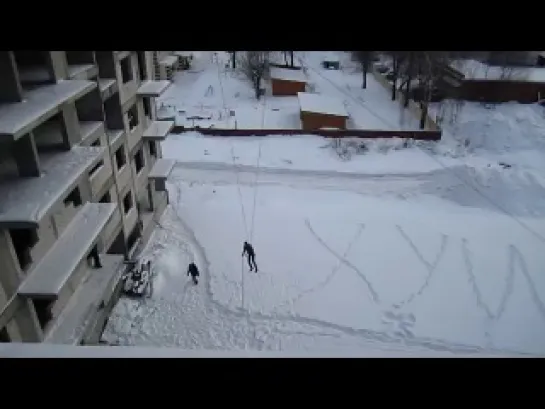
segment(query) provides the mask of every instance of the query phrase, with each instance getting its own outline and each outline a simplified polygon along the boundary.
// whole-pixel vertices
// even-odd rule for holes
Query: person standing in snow
[[[247,255],[247,259],[251,272],[255,267],[255,271],[257,274],[258,269],[257,265],[255,261],[255,252],[252,245],[245,241],[243,247],[243,251],[242,256]]]
[[[197,277],[200,275],[199,272],[199,271],[195,263],[193,262],[191,262],[188,267],[188,271],[187,273],[188,277],[190,274],[192,278],[194,284],[197,285],[198,283]]]

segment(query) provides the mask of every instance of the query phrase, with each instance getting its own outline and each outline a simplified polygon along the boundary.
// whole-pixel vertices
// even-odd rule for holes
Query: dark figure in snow
[[[99,255],[98,248],[95,246],[92,250],[89,255],[90,257],[93,261],[94,267],[98,269],[98,268],[102,268],[102,266]]]
[[[242,256],[247,255],[248,264],[250,268],[250,271],[253,271],[254,268],[256,273],[257,273],[258,269],[257,265],[255,261],[255,252],[252,245],[245,241],[243,247],[243,251]]]
[[[197,267],[194,262],[191,262],[188,267],[188,271],[187,273],[188,277],[190,274],[192,278],[194,284],[197,285],[198,283],[197,277],[199,276],[199,271]]]

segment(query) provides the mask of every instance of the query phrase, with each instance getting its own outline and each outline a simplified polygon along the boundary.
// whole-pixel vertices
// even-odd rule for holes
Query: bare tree
[[[362,88],[365,89],[367,84],[367,73],[368,73],[373,60],[373,58],[376,52],[374,51],[354,51],[353,54],[358,62],[361,64],[362,72]]]
[[[521,67],[532,65],[533,61],[531,53],[527,51],[489,51],[485,63],[495,66],[500,67],[499,79],[505,80],[514,79],[524,79],[526,73]]]
[[[400,72],[400,68],[403,64],[406,56],[406,52],[402,51],[387,51],[386,53],[392,57],[392,95],[391,99],[395,101],[397,94],[396,95],[397,88],[397,82]]]
[[[414,79],[418,76],[419,62],[419,51],[405,51],[405,57],[403,63],[400,67],[398,76],[400,77],[402,82],[398,89],[403,92],[403,107],[407,108],[410,100],[411,88]]]
[[[294,66],[294,51],[282,51],[283,56],[285,65],[290,67],[293,68]],[[289,56],[289,60],[288,58]]]
[[[233,70],[236,69],[236,51],[228,51],[228,52],[231,56],[232,68]]]
[[[269,67],[269,51],[247,51],[241,54],[238,62],[239,69],[246,78],[250,81],[255,92],[256,99],[260,100],[261,94],[260,92],[262,80]]]
[[[450,58],[449,52],[445,51],[422,51],[419,60],[418,58],[420,75],[419,76],[420,87],[422,91],[422,98],[420,104],[421,109],[420,128],[424,130],[428,113],[428,109],[432,94],[439,78],[442,75],[444,67],[448,62]]]

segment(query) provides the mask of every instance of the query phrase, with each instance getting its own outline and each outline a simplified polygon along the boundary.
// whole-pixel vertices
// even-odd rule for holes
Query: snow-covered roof
[[[323,61],[330,62],[340,62],[339,56],[331,53],[324,56]]]
[[[453,68],[464,74],[465,79],[484,80],[508,80],[534,82],[545,82],[545,68],[535,67],[507,67],[493,66],[471,59],[469,60],[455,60],[449,65]]]
[[[86,202],[66,228],[62,235],[55,243],[52,248],[34,268],[30,271],[28,276],[17,290],[19,295],[30,297],[46,297],[57,298],[60,292],[82,259],[87,255],[105,226],[112,216],[116,208],[114,203],[96,203]]]
[[[61,314],[50,329],[44,341],[46,343],[77,345],[82,339],[86,331],[95,321],[102,300],[108,301],[112,294],[124,271],[123,256],[119,255],[101,254],[101,260],[102,268],[93,271],[79,287],[66,306]]]
[[[173,128],[175,124],[175,121],[155,120],[149,126],[143,133],[143,138],[152,139],[164,140]]]
[[[302,92],[298,92],[298,97],[301,111],[335,116],[348,117],[349,115],[341,101],[333,97],[318,94]]]
[[[15,103],[6,103],[0,104],[0,137],[7,136],[16,139],[27,133],[59,112],[63,103],[73,101],[91,90],[97,86],[95,82],[84,80],[68,80],[52,84],[41,86],[24,93],[24,101]]]
[[[171,55],[169,55],[162,59],[159,63],[161,65],[169,66],[173,66],[178,60],[177,56]]]
[[[61,201],[66,194],[74,188],[81,176],[89,171],[101,158],[105,150],[105,147],[88,147],[76,146],[69,151],[52,154],[46,154],[40,155],[41,177],[14,178],[0,182],[0,225],[19,227],[26,226],[36,227],[39,222],[54,206],[57,202]]]
[[[171,81],[165,80],[157,81],[149,80],[142,83],[142,85],[138,88],[137,93],[138,95],[146,97],[158,97],[171,85]]]
[[[175,164],[175,161],[170,159],[165,159],[159,158],[155,163],[148,175],[148,179],[167,179],[172,170]]]
[[[306,83],[307,79],[303,71],[295,69],[294,70],[276,67],[271,67],[270,71],[270,75],[271,79],[275,79],[289,81],[298,82],[302,82]]]

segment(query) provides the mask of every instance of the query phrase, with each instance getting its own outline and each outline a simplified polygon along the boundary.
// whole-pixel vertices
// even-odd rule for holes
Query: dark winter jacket
[[[255,256],[255,253],[253,248],[252,245],[246,242],[245,242],[243,247],[243,251],[242,255],[247,254],[249,255],[247,256]]]
[[[188,269],[187,275],[189,276],[190,275],[193,277],[197,277],[199,276],[199,272],[197,266],[193,262],[189,264]]]

